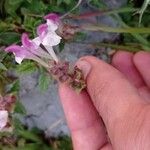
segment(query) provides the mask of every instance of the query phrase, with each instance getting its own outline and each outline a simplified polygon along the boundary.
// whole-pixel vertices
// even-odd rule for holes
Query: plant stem
[[[80,19],[86,19],[90,17],[93,17],[105,15],[110,15],[119,13],[134,12],[140,10],[137,8],[124,7],[126,8],[121,8],[113,10],[107,10],[109,9],[99,11],[93,12],[84,13],[79,15],[72,15],[67,18]]]
[[[101,47],[109,47],[113,49],[120,50],[124,50],[132,52],[137,52],[141,50],[141,49],[136,48],[134,47],[123,45],[112,44],[106,43],[95,43],[91,45],[98,48]]]
[[[41,59],[39,57],[35,56],[31,58],[33,60],[37,62],[43,66],[43,67],[48,68],[49,68],[49,65]]]
[[[102,25],[84,25],[80,28],[82,29],[92,31],[101,31],[105,32],[120,33],[150,33],[150,28],[144,28],[146,27],[140,28],[135,28],[137,27],[131,28],[133,27],[121,28],[115,28]]]
[[[137,34],[133,33],[135,34],[132,33],[131,35],[137,40],[141,43],[148,46],[150,43],[144,38],[139,34],[135,33]],[[121,18],[118,14],[115,14],[114,16],[120,23],[123,27],[129,27]]]

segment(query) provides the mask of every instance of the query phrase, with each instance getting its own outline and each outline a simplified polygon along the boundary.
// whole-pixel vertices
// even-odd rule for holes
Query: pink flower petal
[[[8,46],[5,50],[5,51],[15,53],[17,53],[23,50],[24,49],[20,46],[16,45],[10,45],[12,46]]]
[[[58,25],[53,22],[54,21],[48,20],[47,19],[47,23],[46,23],[48,27],[48,32],[56,31],[58,29]]]
[[[33,40],[30,40],[27,33],[23,33],[21,39],[23,47],[27,49],[36,49],[39,47],[33,42],[31,41]]]
[[[22,44],[25,48],[29,48],[32,47],[32,44],[28,36],[28,34],[24,33],[23,33],[21,38]]]
[[[24,57],[17,57],[16,55],[15,60],[18,64],[21,64],[22,60],[23,62]]]
[[[48,15],[44,16],[44,19],[47,20],[51,20],[55,23],[58,23],[59,21],[59,16],[57,14],[53,13],[49,13]]]
[[[20,46],[16,45],[12,45],[8,47],[5,49],[5,51],[10,52],[11,52],[15,55],[15,59],[17,63],[21,63],[21,62],[23,59],[33,57],[33,54],[28,51],[24,48]]]
[[[56,32],[52,33],[54,32],[50,32],[47,34],[46,35],[43,40],[42,43],[42,44],[46,46],[51,46],[49,47],[54,46],[55,46],[59,44],[61,39],[62,38],[55,33]]]
[[[44,36],[46,34],[48,27],[48,25],[46,24],[42,24],[38,26],[37,29],[37,34],[40,36]]]
[[[37,37],[32,40],[38,47],[40,45],[42,41],[41,40],[39,37]]]

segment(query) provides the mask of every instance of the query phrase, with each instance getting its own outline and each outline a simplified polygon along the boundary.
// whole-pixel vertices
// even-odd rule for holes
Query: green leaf
[[[20,130],[24,130],[24,128],[20,120],[14,116],[13,117],[12,121],[15,131],[14,129],[14,134],[17,135],[18,135]]]
[[[27,139],[25,140],[30,140],[34,142],[41,143],[42,140],[41,140],[39,136],[35,134],[30,131],[26,130],[20,130],[18,133],[21,137]]]
[[[0,70],[5,70],[6,72],[7,69],[4,64],[3,65],[0,61]]]
[[[46,72],[41,72],[41,74],[40,74],[38,83],[41,91],[46,91],[48,88],[51,80],[50,75],[45,73]]]
[[[5,47],[0,47],[0,62],[1,62],[5,63],[2,61],[9,55],[4,51]],[[6,66],[6,65],[5,64],[5,66]]]
[[[0,33],[0,44],[9,45],[13,43],[16,43],[20,41],[20,34],[13,32],[2,32],[4,33]]]
[[[21,4],[24,0],[6,0],[5,3],[5,9],[8,14],[14,17],[17,16],[16,11],[20,6]]]
[[[32,3],[32,0],[26,0],[30,3]]]
[[[24,22],[23,23],[26,31],[33,33],[33,32],[39,23],[40,25],[41,22],[41,18],[38,18],[38,19],[34,17],[27,15],[28,13],[29,15],[29,11],[28,10],[23,8],[22,10],[21,10],[24,15],[25,13]],[[38,24],[37,23],[38,21]]]
[[[30,144],[25,144],[25,146],[23,147],[19,147],[15,150],[40,150],[38,149],[42,146],[41,145],[34,143]],[[43,150],[43,146],[42,149]]]
[[[35,14],[43,14],[44,15],[47,8],[47,4],[46,6],[42,0],[39,1],[37,0],[33,0],[27,3],[24,3],[23,7],[27,9],[28,9],[29,12]]]
[[[60,150],[69,150],[74,149],[72,147],[72,143],[70,137],[65,136],[61,138],[57,141],[59,141],[58,148]]]
[[[16,92],[14,93],[19,92],[20,88],[20,85],[19,80],[15,80],[13,83],[9,84],[10,89],[9,92],[13,93]]]
[[[11,23],[7,21],[2,21],[1,19],[0,24],[0,31],[1,33],[12,29],[12,27]]]
[[[68,5],[73,1],[71,0],[64,0],[64,2]]]
[[[17,146],[22,147],[24,146],[26,142],[25,139],[21,138],[19,140],[18,138],[17,145]]]
[[[30,61],[25,61],[20,64],[22,65],[18,65],[17,68],[17,72],[20,74],[29,74],[37,71],[37,68],[34,62]]]
[[[63,1],[64,0],[57,0],[57,5],[59,6]]]
[[[15,107],[14,112],[17,113],[24,115],[26,114],[26,110],[22,103],[18,100],[17,100],[15,104]]]

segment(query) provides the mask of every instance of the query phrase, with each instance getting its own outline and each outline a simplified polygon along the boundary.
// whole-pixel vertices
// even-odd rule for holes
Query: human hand
[[[87,91],[84,91],[78,94],[71,89],[66,85],[60,85],[59,92],[69,128],[70,128],[73,144],[75,150],[143,150],[150,150],[150,90],[149,92],[150,84],[150,53],[144,52],[139,52],[134,55],[128,52],[117,52],[113,58],[112,62],[112,66],[100,60],[93,57],[84,57],[80,59],[77,63],[78,67],[83,70],[86,79],[87,85]]]

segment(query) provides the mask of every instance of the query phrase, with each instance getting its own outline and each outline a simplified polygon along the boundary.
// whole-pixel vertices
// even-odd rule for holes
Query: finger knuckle
[[[92,91],[93,95],[92,96],[94,104],[97,108],[99,111],[102,106],[103,104],[104,106],[104,101],[102,100],[106,99],[107,93],[107,91],[109,84],[107,81],[104,81],[100,84],[95,84],[95,88],[91,89],[94,91]]]

